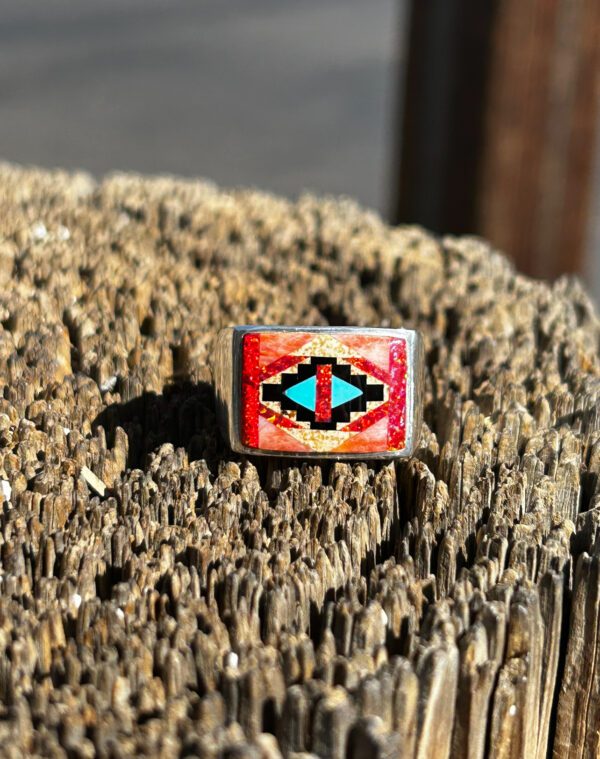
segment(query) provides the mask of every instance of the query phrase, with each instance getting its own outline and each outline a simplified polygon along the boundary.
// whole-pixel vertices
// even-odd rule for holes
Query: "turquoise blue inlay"
[[[314,412],[316,408],[316,376],[313,376],[292,386],[283,392],[288,397],[294,402]]]
[[[316,408],[316,396],[317,390],[316,375],[293,385],[283,393],[294,402],[314,412]],[[361,390],[334,375],[332,379],[331,407],[334,408],[358,397],[362,394]]]
[[[358,397],[362,394],[362,391],[349,383],[340,379],[334,375],[332,378],[332,391],[331,406],[334,408]]]

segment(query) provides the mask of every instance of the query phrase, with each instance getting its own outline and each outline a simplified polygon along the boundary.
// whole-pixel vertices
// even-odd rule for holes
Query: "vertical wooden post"
[[[398,146],[398,178],[393,191],[391,215],[394,222],[417,222],[434,231],[455,232],[474,229],[476,189],[482,146],[484,115],[482,110],[488,78],[490,35],[498,1],[481,2],[477,0],[417,0],[410,4],[407,68],[399,73],[404,79]]]
[[[581,271],[592,203],[593,170],[600,87],[600,3],[595,0],[494,0],[484,3],[465,0],[426,0],[412,3],[399,176],[392,216],[395,222],[417,222],[437,231],[482,234],[509,254],[524,272],[545,277]]]

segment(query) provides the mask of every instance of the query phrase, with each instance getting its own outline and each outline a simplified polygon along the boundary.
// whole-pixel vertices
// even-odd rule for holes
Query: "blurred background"
[[[521,271],[550,279],[564,273],[579,273],[600,302],[600,2],[593,0],[242,0],[0,0],[0,159],[21,163],[86,169],[98,176],[115,169],[209,178],[225,186],[252,185],[294,198],[303,191],[351,195],[393,223],[419,223],[436,232],[481,234],[511,256]]]

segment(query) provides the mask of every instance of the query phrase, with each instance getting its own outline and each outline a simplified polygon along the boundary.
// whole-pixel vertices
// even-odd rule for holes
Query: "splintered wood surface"
[[[600,510],[599,319],[579,283],[564,280],[551,286],[517,275],[506,260],[478,239],[434,239],[416,228],[392,229],[350,201],[304,197],[295,204],[255,192],[223,192],[208,184],[115,175],[97,186],[87,176],[0,167],[0,755],[68,757],[290,757],[526,757],[593,757],[600,753]],[[244,323],[416,327],[423,331],[426,350],[425,420],[421,446],[414,459],[400,463],[324,463],[246,458],[231,454],[217,435],[210,370],[216,333],[221,326]]]

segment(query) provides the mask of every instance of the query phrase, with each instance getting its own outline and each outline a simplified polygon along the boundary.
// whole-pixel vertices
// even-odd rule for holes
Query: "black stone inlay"
[[[262,400],[266,402],[279,402],[283,411],[296,411],[296,421],[309,424],[310,429],[321,430],[336,430],[338,425],[349,424],[351,412],[367,412],[367,402],[378,401],[384,401],[384,385],[380,383],[370,383],[366,374],[352,374],[350,365],[344,364],[338,364],[336,357],[311,357],[310,364],[298,364],[296,373],[281,373],[281,383],[262,384]],[[329,422],[315,422],[315,413],[309,409],[296,403],[285,394],[285,390],[317,374],[317,364],[331,364],[333,375],[361,390],[361,395],[349,401],[334,408]]]

